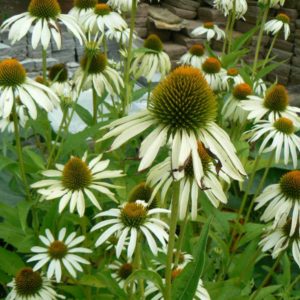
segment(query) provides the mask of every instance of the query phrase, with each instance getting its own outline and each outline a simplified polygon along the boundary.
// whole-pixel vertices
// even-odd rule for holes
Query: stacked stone
[[[162,6],[167,8],[170,11],[181,18],[191,20],[196,18],[197,16],[197,11],[200,6],[200,2],[191,0],[164,0]]]
[[[146,38],[148,34],[148,15],[149,5],[145,3],[141,3],[143,4],[140,4],[137,11],[135,29],[139,37]]]

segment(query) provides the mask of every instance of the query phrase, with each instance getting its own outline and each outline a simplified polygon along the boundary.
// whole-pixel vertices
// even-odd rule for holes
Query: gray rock
[[[196,11],[199,8],[200,4],[200,3],[195,1],[189,0],[164,0],[164,3],[168,4],[172,6],[186,10]]]
[[[184,27],[182,31],[182,33],[188,36],[189,37],[193,38],[192,34],[191,34],[194,29],[198,27],[203,25],[203,22],[202,22],[198,20],[184,20]]]
[[[180,24],[182,21],[182,19],[167,9],[163,9],[160,7],[151,6],[149,9],[149,16],[153,18],[154,20],[159,21],[166,22],[169,24]]]
[[[204,44],[206,41],[206,39],[202,38],[191,38],[181,33],[175,33],[173,36],[173,40],[178,44],[185,46],[189,49],[192,46],[196,44]]]
[[[163,7],[165,7],[170,11],[180,17],[186,19],[195,19],[197,15],[197,11],[195,9],[194,11],[178,8],[173,6],[166,3],[162,3]]]
[[[1,56],[6,57],[11,56],[11,49],[13,49],[9,46],[5,44],[1,43],[0,44],[0,56],[3,57]]]
[[[187,47],[182,45],[178,45],[174,43],[164,43],[164,51],[169,55],[171,60],[178,60],[183,54],[187,52]]]
[[[300,67],[300,56],[294,56],[292,59],[292,66],[296,67]]]
[[[280,61],[278,62],[285,61],[285,63],[289,63],[291,60],[293,56],[293,53],[284,51],[282,50],[277,49],[273,49],[272,52],[271,56],[273,57],[274,56],[275,61]]]
[[[198,10],[198,19],[199,19],[205,22],[214,22],[218,24],[225,24],[226,22],[226,20],[222,13],[215,9],[207,7],[200,7]]]

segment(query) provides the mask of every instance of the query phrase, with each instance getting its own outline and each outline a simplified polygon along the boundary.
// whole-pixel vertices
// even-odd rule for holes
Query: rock
[[[148,21],[147,18],[143,17],[137,17],[135,23],[137,27],[146,27]]]
[[[169,55],[171,60],[178,60],[183,54],[187,52],[187,47],[182,45],[178,45],[174,43],[168,42],[170,43],[164,43],[164,51]]]
[[[138,5],[138,8],[136,16],[139,17],[145,17],[145,19],[148,15],[150,6],[149,5],[145,3],[142,3]]]
[[[281,13],[285,13],[286,14],[290,17],[291,21],[295,21],[297,19],[298,15],[298,11],[295,9],[281,8],[280,11]]]
[[[270,73],[267,77],[268,80],[272,82],[277,82],[284,85],[287,85],[289,78],[287,77],[278,75],[274,73]]]
[[[198,10],[198,19],[199,19],[205,22],[214,22],[218,24],[224,24],[226,23],[226,19],[223,15],[222,13],[215,9],[207,7],[200,7]]]
[[[174,31],[179,31],[183,29],[184,27],[184,22],[183,22],[176,24],[170,24],[162,21],[156,20],[150,17],[149,16],[149,21],[153,23],[157,29],[167,30]]]
[[[189,37],[193,38],[192,34],[191,34],[194,29],[198,27],[203,25],[203,23],[201,21],[197,20],[185,20],[184,23],[184,30],[183,28],[182,32]]]
[[[34,63],[35,70],[34,68],[34,70],[40,71],[42,68],[42,59],[33,59]],[[56,64],[63,61],[58,61],[57,59],[51,58],[47,58],[47,68],[51,67]]]
[[[157,21],[160,21],[164,23],[167,22],[167,24],[180,24],[182,21],[182,19],[168,10],[169,9],[163,9],[160,7],[151,6],[149,9],[149,16],[153,19]]]
[[[180,8],[186,10],[196,11],[199,8],[200,4],[200,3],[195,1],[189,0],[164,0],[164,3],[171,5],[175,7]]]
[[[148,36],[148,32],[147,28],[143,27],[136,27],[135,30],[138,36],[144,38],[146,38]]]
[[[1,43],[0,44],[0,56],[3,57],[9,57],[11,54],[11,47],[5,44]]]
[[[271,55],[271,57],[275,57],[274,59],[275,61],[279,61],[280,62],[285,61],[285,63],[289,63],[291,60],[293,56],[293,53],[284,51],[282,50],[277,49],[273,49]]]
[[[189,49],[192,46],[196,44],[204,44],[206,41],[206,39],[202,38],[191,38],[181,33],[174,33],[173,35],[173,39],[175,43],[185,46]]]
[[[243,33],[247,32],[253,28],[253,24],[248,23],[242,20],[238,20],[236,23],[235,29]]]
[[[162,6],[166,8],[171,12],[180,17],[186,19],[195,19],[197,15],[197,11],[195,9],[194,11],[178,8],[173,6],[166,3],[163,3]]]
[[[300,67],[300,56],[294,56],[292,59],[292,66],[296,67]]]
[[[275,48],[289,52],[292,52],[294,47],[294,44],[290,42],[283,40],[277,40],[275,43],[274,48]]]
[[[173,33],[169,30],[157,29],[153,22],[149,22],[148,29],[148,34],[153,34],[158,35],[162,42],[164,42],[169,41],[171,38],[171,33]]]
[[[53,58],[58,60],[61,63],[66,63],[70,61],[74,61],[75,59],[75,50],[76,49],[72,48],[67,50],[54,51],[52,52],[52,56]]]

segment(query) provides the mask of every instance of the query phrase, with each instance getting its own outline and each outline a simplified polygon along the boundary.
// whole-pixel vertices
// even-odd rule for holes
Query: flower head
[[[256,122],[262,119],[268,115],[269,121],[274,121],[280,117],[285,117],[291,119],[297,126],[300,125],[299,116],[298,118],[297,113],[300,113],[300,108],[294,107],[289,106],[289,98],[288,93],[286,89],[283,85],[277,84],[268,89],[265,93],[263,97],[260,97],[252,95],[248,96],[248,100],[242,101],[241,104],[244,110],[249,111],[248,119],[252,119]]]
[[[261,217],[263,221],[267,222],[274,219],[274,229],[279,224],[284,221],[287,216],[290,216],[291,218],[290,236],[294,235],[295,232],[298,231],[297,224],[299,224],[300,218],[300,170],[295,170],[287,173],[282,176],[278,184],[274,184],[267,187],[262,193],[255,201],[258,203],[256,209],[260,208],[267,203],[269,203]]]
[[[212,22],[206,22],[201,26],[194,29],[191,34],[194,36],[200,36],[204,34],[206,34],[206,37],[209,42],[214,37],[217,39],[215,40],[220,40],[225,37],[225,35],[224,31],[220,29],[217,25]]]
[[[169,56],[163,51],[163,45],[159,37],[154,34],[150,34],[144,42],[145,51],[139,52],[134,52],[134,58],[133,63],[131,69],[133,73],[136,78],[143,76],[150,82],[156,72],[160,72],[163,78],[171,69],[171,64]]]
[[[278,34],[281,30],[282,28],[284,32],[284,36],[285,40],[287,40],[290,34],[290,27],[289,22],[290,24],[290,18],[285,14],[281,13],[277,15],[275,19],[268,21],[265,25],[264,29],[267,33],[271,32],[274,35]]]
[[[132,7],[133,1],[131,0],[109,0],[107,3],[114,9],[120,12],[128,12],[132,11],[133,5]],[[137,0],[136,3],[137,5],[139,1],[139,0]]]
[[[142,141],[139,156],[142,159],[138,170],[143,170],[151,165],[158,153],[161,147],[168,144],[171,148],[171,154],[172,166],[174,170],[181,169],[192,153],[194,163],[200,171],[197,174],[197,181],[200,187],[203,174],[202,164],[198,154],[198,141],[201,141],[205,147],[219,159],[223,168],[229,172],[231,177],[238,180],[242,180],[241,174],[244,174],[244,170],[240,162],[236,156],[234,147],[231,143],[227,134],[214,123],[217,112],[217,103],[214,94],[201,73],[198,69],[186,66],[181,66],[173,71],[168,77],[159,83],[153,92],[146,110],[118,120],[105,127],[111,129],[100,141],[117,135],[117,137],[111,146],[111,150],[118,148],[128,140],[149,128],[153,126],[156,128]]]
[[[59,232],[57,240],[53,235],[49,229],[46,229],[46,236],[40,235],[39,237],[41,241],[46,247],[42,247],[38,246],[32,247],[31,251],[36,254],[29,259],[28,262],[37,262],[32,271],[36,271],[43,267],[45,264],[49,263],[47,274],[47,276],[50,280],[55,274],[56,281],[60,283],[61,279],[63,266],[64,266],[71,276],[76,277],[76,270],[82,272],[83,270],[79,263],[86,264],[90,262],[74,253],[91,253],[91,250],[83,247],[78,247],[78,245],[84,241],[85,237],[81,236],[76,237],[76,232],[71,233],[70,235],[66,237],[66,228],[62,228]]]
[[[203,45],[201,44],[195,44],[190,48],[188,52],[181,57],[179,63],[192,66],[196,68],[202,69],[201,68],[201,67],[203,63],[206,59],[207,57],[205,54],[205,49]]]
[[[31,41],[33,49],[36,49],[40,42],[42,45],[43,49],[47,49],[50,43],[51,37],[53,38],[59,50],[61,47],[61,31],[57,21],[61,21],[74,35],[78,39],[81,44],[85,37],[80,27],[76,22],[76,19],[69,15],[62,14],[60,6],[57,0],[31,0],[27,12],[14,16],[8,19],[2,24],[1,29],[4,30],[10,27],[9,38],[13,44],[23,38],[29,31],[31,27],[33,27],[32,36],[32,41]]]
[[[60,214],[70,202],[70,212],[73,212],[76,207],[80,216],[83,216],[85,211],[85,198],[88,198],[98,209],[102,209],[92,190],[104,194],[112,200],[116,201],[113,193],[108,188],[116,188],[118,187],[101,180],[104,179],[109,179],[123,176],[122,171],[105,171],[109,164],[109,160],[105,160],[101,161],[102,155],[99,155],[88,163],[86,161],[86,155],[82,158],[76,157],[71,157],[65,165],[56,164],[57,170],[49,170],[42,172],[43,175],[52,179],[41,180],[32,185],[33,188],[38,188],[38,192],[44,196],[46,200],[50,200],[60,198],[59,209]]]
[[[65,297],[57,294],[52,285],[51,281],[38,272],[34,271],[30,268],[26,267],[18,271],[18,272],[12,282],[7,285],[12,288],[11,292],[8,295],[6,299],[9,300],[33,300],[44,299],[55,300],[59,298],[61,299],[65,299]]]
[[[24,105],[28,110],[28,113],[34,120],[37,116],[37,111],[35,102],[47,111],[51,111],[54,107],[58,105],[59,101],[58,97],[47,87],[27,77],[25,69],[20,63],[20,62],[14,59],[6,59],[0,62],[0,90],[2,93],[0,96],[0,113],[4,119],[11,115],[13,104],[18,98],[20,103]]]
[[[142,182],[134,187],[130,193],[129,195],[128,202],[134,202],[138,200],[141,200],[146,202],[149,206],[149,208],[153,208],[157,207],[157,199],[152,197],[153,189],[149,186],[148,186],[146,182]]]
[[[295,126],[292,120],[285,117],[279,117],[275,122],[267,121],[263,121],[256,124],[253,129],[245,133],[245,137],[246,136],[250,135],[249,142],[256,142],[262,140],[261,145],[259,149],[259,153],[265,152],[265,153],[273,151],[276,153],[275,158],[277,164],[283,151],[284,154],[284,163],[287,165],[289,162],[290,155],[291,153],[294,168],[298,167],[297,166],[297,151],[300,152],[300,139],[296,132],[300,129]]]
[[[236,1],[228,0],[214,0],[214,4],[215,8],[216,8],[222,12],[225,16],[226,17],[231,13],[234,11],[236,19],[245,18],[243,17],[247,11],[248,7],[247,2],[246,0],[240,0]]]
[[[169,239],[166,230],[168,228],[167,224],[153,216],[154,214],[165,213],[169,213],[169,210],[157,208],[150,209],[144,201],[138,201],[124,203],[119,209],[112,209],[100,213],[95,217],[111,217],[111,219],[102,221],[95,225],[91,230],[94,231],[107,226],[110,225],[110,227],[104,231],[96,241],[96,247],[101,245],[111,236],[117,232],[118,238],[118,242],[116,248],[116,256],[119,257],[125,245],[125,241],[128,235],[129,237],[129,241],[127,251],[127,256],[131,259],[136,246],[138,233],[139,234],[143,235],[146,239],[149,246],[153,254],[157,255],[158,249],[155,239],[156,237],[163,246],[166,246],[166,241]]]
[[[125,263],[118,261],[114,261],[113,263],[108,266],[108,267],[112,272],[112,276],[118,283],[121,288],[124,288],[124,284],[127,278],[133,273],[134,269],[133,265],[130,261]]]

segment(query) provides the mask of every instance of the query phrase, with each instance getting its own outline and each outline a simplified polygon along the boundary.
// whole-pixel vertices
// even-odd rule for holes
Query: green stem
[[[94,125],[97,124],[98,108],[98,102],[97,104],[98,100],[97,102],[98,98],[97,93],[94,87],[92,88],[93,94],[93,123]]]
[[[255,55],[253,66],[252,74],[253,76],[256,74],[258,61],[259,57],[259,55],[263,38],[264,28],[265,24],[267,20],[269,11],[269,7],[266,7],[262,17],[262,20],[260,25],[260,29],[259,33],[258,38]]]
[[[135,270],[140,270],[142,265],[141,247],[142,240],[140,235],[137,241],[137,243],[135,251],[135,257],[134,266]],[[139,299],[144,299],[144,281],[141,279],[138,280],[139,292]]]
[[[135,23],[137,8],[137,0],[133,0],[132,3],[131,17],[130,26],[130,33],[128,46],[127,51],[127,59],[125,63],[124,76],[124,88],[123,109],[122,113],[125,115],[127,114],[128,107],[130,100],[131,89],[130,88],[130,70],[132,57],[133,37],[134,33]]]
[[[58,142],[60,136],[65,122],[66,121],[66,117],[68,113],[68,108],[65,108],[63,112],[63,114],[61,122],[59,128],[57,132],[56,138],[52,147],[48,160],[47,168],[48,170],[51,166],[53,162],[52,160],[53,160],[54,155]]]
[[[229,28],[228,37],[228,53],[230,53],[231,49],[233,34],[234,27],[236,15],[236,0],[235,0],[233,4],[233,8],[232,12],[231,21]]]
[[[43,47],[42,54],[42,65],[43,79],[43,83],[46,84],[47,80],[47,49],[44,49]]]
[[[228,16],[228,18],[226,24],[225,33],[225,37],[222,51],[222,55],[226,53],[226,48],[228,40],[229,29],[231,22],[232,15],[231,12]]]
[[[269,281],[273,274],[274,274],[275,270],[279,264],[282,256],[283,255],[283,251],[277,258],[274,263],[272,267],[267,274],[261,284],[253,295],[250,299],[251,300],[255,300],[259,293],[262,289]]]
[[[107,57],[108,51],[106,36],[104,34],[103,39],[103,51]]]
[[[267,54],[264,61],[263,65],[263,69],[264,68],[268,61],[270,57],[276,41],[279,35],[279,31],[278,33],[276,33],[271,44]]]
[[[14,128],[16,144],[16,148],[19,160],[19,165],[21,177],[23,182],[27,198],[27,201],[30,201],[30,191],[27,180],[22,150],[21,142],[20,138],[19,125],[17,113],[16,108],[16,102],[15,97],[14,95],[12,111],[13,117]]]
[[[177,249],[174,262],[175,267],[177,267],[179,262],[180,256],[182,249],[184,238],[185,233],[188,221],[188,213],[186,213],[186,215],[181,226],[180,227],[180,233],[179,235]]]
[[[174,246],[175,244],[176,228],[178,216],[179,201],[180,183],[179,181],[174,181],[173,184],[173,192],[172,203],[170,221],[169,239],[168,244],[167,255],[166,266],[165,277],[166,281],[165,294],[165,300],[170,300],[172,299],[171,290],[171,276],[172,272],[173,252]]]

